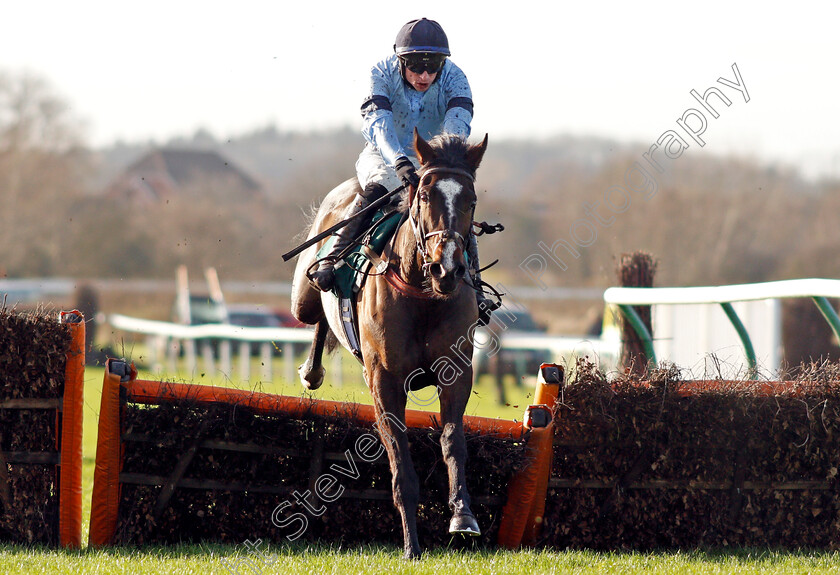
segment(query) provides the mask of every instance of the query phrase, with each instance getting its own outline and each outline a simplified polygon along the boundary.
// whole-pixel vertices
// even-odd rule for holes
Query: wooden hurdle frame
[[[156,404],[188,399],[199,404],[233,403],[262,414],[284,413],[293,417],[308,415],[352,417],[360,425],[372,425],[377,421],[373,406],[268,394],[235,389],[142,380],[138,380],[134,366],[123,361],[110,359],[107,363],[104,377],[91,513],[89,546],[99,547],[113,544],[116,534],[121,488],[124,483],[146,483],[154,478],[129,477],[122,473],[124,457],[122,414],[125,403]],[[511,547],[535,540],[541,523],[551,463],[553,430],[551,410],[563,376],[562,367],[546,363],[540,371],[552,374],[549,378],[540,377],[536,399],[541,405],[530,406],[523,422],[473,416],[464,416],[465,430],[494,436],[521,439],[530,431],[528,459],[511,483],[498,537],[500,546]],[[407,427],[434,429],[437,425],[437,413],[406,409],[406,423]],[[213,488],[214,481],[206,481],[201,484]]]

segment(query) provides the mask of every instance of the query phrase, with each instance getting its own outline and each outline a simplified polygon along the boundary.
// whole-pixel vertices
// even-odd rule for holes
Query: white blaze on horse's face
[[[439,199],[434,230],[425,234],[425,239],[435,238],[436,242],[431,247],[432,261],[427,263],[426,271],[433,278],[435,291],[442,294],[452,293],[467,272],[464,257],[464,225],[463,216],[468,213],[462,204],[465,200],[464,193],[468,191],[463,184],[452,178],[437,180],[431,188],[432,195]]]
[[[445,199],[447,227],[454,230],[456,226],[455,213],[456,199],[463,189],[462,185],[453,179],[444,179],[436,183],[437,189]],[[456,266],[455,255],[458,247],[455,242],[445,242],[441,257],[441,265],[447,270],[453,270]]]
[[[447,270],[454,270],[456,266],[455,254],[458,247],[455,242],[450,241],[444,244],[441,256],[441,265]]]
[[[437,188],[445,199],[447,223],[447,227],[455,229],[456,225],[455,216],[455,212],[456,200],[463,189],[462,185],[453,179],[444,179],[436,183]]]

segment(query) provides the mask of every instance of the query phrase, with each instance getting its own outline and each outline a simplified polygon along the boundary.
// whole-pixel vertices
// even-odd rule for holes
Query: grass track
[[[250,573],[279,574],[383,573],[434,574],[488,573],[533,575],[545,573],[584,574],[590,573],[704,575],[729,573],[748,574],[840,574],[840,553],[812,551],[790,552],[750,549],[647,553],[624,552],[602,553],[583,551],[556,552],[525,550],[516,552],[478,549],[469,552],[440,550],[427,553],[422,561],[407,563],[396,546],[368,546],[342,549],[328,546],[289,545],[277,548],[260,547],[275,562],[262,561],[242,544],[230,545],[209,544],[135,548],[121,547],[103,550],[88,549],[70,551],[0,544],[0,574],[134,575],[139,574],[165,575]],[[96,440],[96,430],[103,370],[87,368],[85,398],[83,489],[83,541],[87,542]],[[497,406],[491,382],[487,379],[479,382],[467,413],[496,417],[519,418],[530,399],[531,388],[507,385],[510,406]],[[341,389],[325,385],[314,397],[369,402],[369,395],[362,384],[349,382]],[[259,391],[300,395],[300,389],[296,383],[261,384]],[[211,381],[215,385],[238,386],[234,381]]]
[[[11,574],[96,574],[107,575],[126,574],[182,575],[246,573],[281,574],[397,573],[406,574],[517,574],[528,575],[552,573],[563,574],[669,574],[680,575],[745,574],[836,574],[840,568],[840,557],[834,552],[781,552],[743,549],[737,550],[643,553],[600,553],[585,551],[548,552],[544,551],[439,551],[427,553],[421,561],[406,563],[396,547],[369,546],[345,549],[322,546],[288,546],[270,551],[262,561],[241,546],[203,545],[184,545],[168,547],[123,548],[69,552],[18,547],[0,547],[0,572]],[[253,568],[249,569],[246,561],[250,557]]]

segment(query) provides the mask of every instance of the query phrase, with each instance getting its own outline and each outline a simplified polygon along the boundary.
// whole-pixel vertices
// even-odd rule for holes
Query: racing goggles
[[[446,55],[437,53],[425,53],[420,52],[405,55],[400,58],[407,69],[416,74],[421,74],[425,72],[432,74],[438,73],[443,66],[446,59]]]

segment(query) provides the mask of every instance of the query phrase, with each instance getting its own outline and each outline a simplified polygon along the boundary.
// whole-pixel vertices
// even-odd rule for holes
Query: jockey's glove
[[[395,163],[395,171],[405,185],[413,187],[415,190],[419,185],[419,179],[414,166],[410,160],[405,156],[400,156]]]

